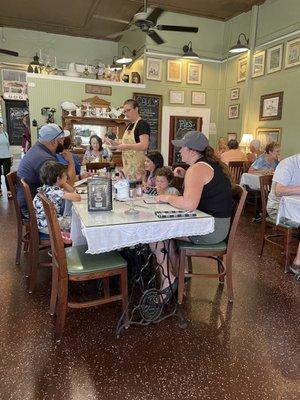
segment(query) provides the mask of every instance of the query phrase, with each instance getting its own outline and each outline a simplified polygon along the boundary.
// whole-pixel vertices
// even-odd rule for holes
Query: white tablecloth
[[[179,237],[198,235],[204,235],[213,232],[214,228],[214,218],[197,210],[197,217],[180,219],[160,219],[153,212],[158,211],[175,210],[170,205],[162,204],[155,204],[147,205],[141,201],[138,203],[141,207],[137,207],[139,214],[135,215],[128,215],[123,213],[129,206],[122,202],[114,202],[113,211],[109,212],[88,212],[86,201],[74,204],[72,216],[71,237],[74,245],[87,244],[88,248],[87,253],[92,254],[97,254],[135,245],[141,243],[149,243]]]
[[[251,189],[256,190],[260,190],[260,183],[259,178],[261,175],[259,174],[243,173],[241,177],[240,184],[242,186],[248,185]]]
[[[295,196],[283,196],[280,201],[279,208],[277,216],[277,225],[281,220],[281,222],[285,222],[290,224],[293,226],[299,226],[300,224],[300,196],[293,195]]]

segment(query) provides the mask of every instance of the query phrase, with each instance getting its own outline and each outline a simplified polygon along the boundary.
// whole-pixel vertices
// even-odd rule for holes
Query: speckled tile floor
[[[234,269],[235,303],[231,306],[227,304],[226,289],[222,290],[214,281],[193,281],[189,286],[184,308],[188,319],[187,330],[180,329],[175,319],[169,319],[160,324],[146,327],[132,327],[123,334],[119,340],[114,339],[114,331],[120,308],[116,304],[89,310],[74,310],[68,314],[64,340],[59,345],[53,341],[53,320],[47,313],[49,294],[50,273],[46,270],[40,274],[36,292],[32,296],[25,291],[24,263],[19,267],[14,265],[16,232],[12,204],[3,197],[0,201],[0,273],[0,341],[1,345],[0,372],[0,400],[96,400],[136,400],[185,399],[248,400],[252,399],[293,400],[299,399],[299,348],[297,353],[299,318],[299,285],[292,275],[285,275],[278,263],[280,254],[271,247],[261,261],[256,254],[259,241],[259,225],[250,224],[251,216],[246,214],[242,218],[237,237]]]

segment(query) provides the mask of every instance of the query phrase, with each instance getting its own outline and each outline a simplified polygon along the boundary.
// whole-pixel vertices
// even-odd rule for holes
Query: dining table
[[[300,225],[300,195],[292,195],[288,196],[282,196],[280,200],[277,217],[276,223],[278,224],[281,222],[283,222],[294,227],[299,227]]]
[[[163,268],[152,259],[156,257],[148,244],[161,241],[165,243],[165,250],[169,265],[168,248],[168,239],[199,235],[205,235],[214,231],[214,217],[198,210],[191,212],[187,211],[181,212],[168,204],[156,203],[153,196],[145,196],[134,200],[134,208],[137,212],[133,214],[126,213],[129,208],[129,201],[121,201],[113,200],[113,206],[111,211],[88,211],[87,196],[82,194],[82,200],[73,204],[71,224],[71,238],[74,245],[87,244],[86,254],[97,254],[110,251],[126,249],[133,253],[136,260],[135,271],[129,292],[129,319],[125,320],[125,314],[122,315],[118,323],[116,331],[118,336],[123,329],[131,325],[146,325],[159,322],[170,316],[177,316],[180,326],[187,325],[173,292],[169,303],[165,304],[157,277],[159,274],[157,268]]]

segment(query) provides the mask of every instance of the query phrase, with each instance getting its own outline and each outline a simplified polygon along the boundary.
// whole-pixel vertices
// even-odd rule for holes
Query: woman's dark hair
[[[172,170],[168,167],[160,167],[162,168],[158,168],[155,173],[155,176],[162,176],[166,177],[169,183],[170,184],[171,184],[174,178],[174,174]]]
[[[139,105],[136,100],[132,99],[128,99],[123,103],[123,107],[126,104],[128,104],[132,106],[133,109],[138,108],[139,111]]]
[[[229,140],[229,141],[227,145],[229,149],[238,149],[239,145],[238,141],[236,139],[233,139]]]
[[[60,177],[60,179],[67,170],[67,166],[64,165],[57,162],[53,160],[47,160],[42,166],[40,170],[40,178],[42,183],[47,185],[52,186],[57,182],[57,178]]]
[[[92,135],[89,140],[90,148],[91,151],[92,149],[92,147],[91,142],[93,138],[96,139],[99,145],[99,151],[101,151],[103,149],[102,144],[102,139],[97,135]]]
[[[152,161],[155,166],[155,170],[154,170],[155,172],[157,168],[159,168],[163,167],[164,163],[163,157],[160,152],[156,151],[154,151],[147,154],[146,157]]]
[[[200,161],[203,161],[208,163],[209,164],[216,164],[220,166],[223,172],[227,177],[231,183],[233,187],[234,183],[228,167],[224,162],[223,162],[216,156],[213,148],[209,146],[207,146],[204,151],[197,151],[195,150],[201,157]]]
[[[270,143],[266,145],[265,149],[265,153],[268,154],[274,151],[274,150],[277,146],[279,149],[280,145],[276,142],[270,142]]]

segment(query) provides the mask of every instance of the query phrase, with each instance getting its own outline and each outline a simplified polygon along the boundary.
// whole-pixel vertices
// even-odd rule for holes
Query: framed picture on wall
[[[228,108],[228,118],[231,119],[239,118],[239,104],[234,104],[236,105],[230,105]]]
[[[261,50],[263,51],[256,52],[253,57],[252,68],[252,77],[258,77],[263,75],[264,74],[265,64],[265,50]]]
[[[267,74],[276,72],[281,70],[282,66],[282,65],[283,44],[278,45],[271,48],[267,49],[266,63],[266,72]]]
[[[202,64],[198,63],[188,63],[187,68],[187,83],[190,84],[201,84],[202,76]]]
[[[240,92],[239,88],[233,88],[232,90],[231,88],[230,95],[230,100],[235,100],[239,99],[239,90]]]
[[[168,60],[167,63],[167,81],[177,82],[181,82],[182,80],[181,75],[182,69],[182,65],[181,61],[173,60]]]
[[[237,134],[232,132],[228,133],[227,134],[227,142],[229,142],[229,140],[236,140],[237,138]]]
[[[285,68],[289,68],[300,64],[300,38],[298,38],[291,41],[287,42],[286,46],[285,57]]]
[[[279,92],[266,95],[262,95],[260,101],[260,109],[259,120],[263,121],[266,120],[277,120],[281,119],[282,114],[283,94],[285,92],[281,91],[283,92]]]
[[[147,59],[146,68],[146,79],[151,80],[161,81],[162,71],[162,59],[152,58],[148,57]]]
[[[206,92],[196,91],[192,91],[192,94],[191,103],[195,105],[205,105],[206,101]]]
[[[259,140],[261,142],[262,148],[263,150],[268,143],[275,142],[280,144],[281,142],[281,128],[257,128],[255,138]]]
[[[182,90],[170,90],[169,97],[169,102],[172,104],[184,104],[184,91]]]
[[[243,58],[238,60],[238,75],[237,82],[241,82],[246,80],[247,72],[247,57],[245,57]]]

